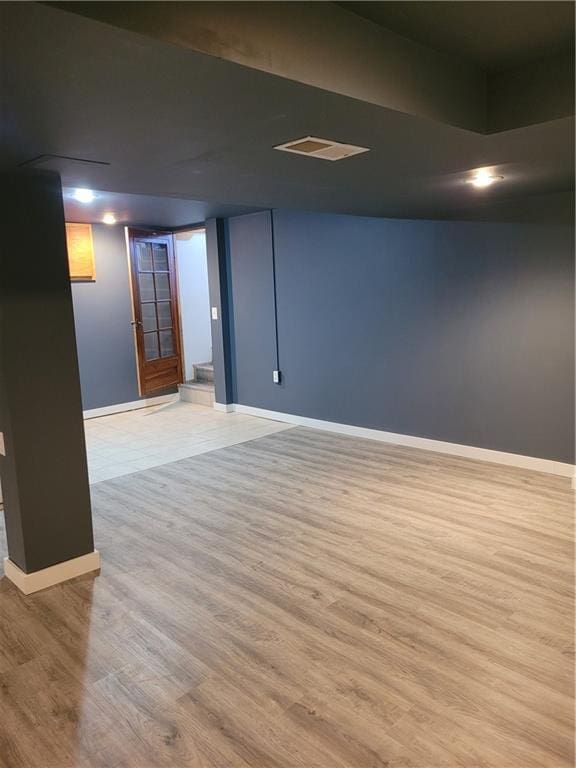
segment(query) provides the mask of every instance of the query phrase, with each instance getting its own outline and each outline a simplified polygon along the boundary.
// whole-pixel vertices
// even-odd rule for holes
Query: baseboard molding
[[[88,573],[100,570],[101,560],[99,552],[95,550],[85,555],[30,573],[25,573],[7,557],[4,561],[4,574],[23,594],[28,595]]]
[[[402,446],[422,449],[455,456],[505,465],[572,478],[572,486],[576,487],[576,471],[574,465],[561,462],[482,448],[452,443],[431,439],[332,422],[238,404],[233,404],[233,411],[269,419],[322,430],[355,437],[360,437]]]
[[[139,409],[154,406],[175,402],[179,400],[179,393],[159,396],[123,403],[83,411],[83,417],[85,420]]]
[[[228,413],[234,412],[235,408],[235,404],[226,404],[215,402],[213,402],[213,407],[216,411]]]

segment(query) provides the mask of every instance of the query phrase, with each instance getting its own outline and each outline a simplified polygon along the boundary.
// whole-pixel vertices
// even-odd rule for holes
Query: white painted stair
[[[212,362],[207,362],[205,363],[196,364],[193,366],[194,370],[194,381],[200,383],[214,383],[214,370]]]
[[[187,402],[212,407],[214,400],[214,374],[212,362],[208,362],[194,365],[194,379],[179,385],[180,399]]]

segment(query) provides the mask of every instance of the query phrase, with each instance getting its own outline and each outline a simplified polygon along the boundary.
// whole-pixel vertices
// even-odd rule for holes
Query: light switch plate
[[[281,384],[281,371],[277,370],[273,370],[273,382],[277,384]]]
[[[3,432],[0,432],[0,455],[4,456],[6,455],[5,450],[5,445]]]
[[[212,307],[211,310],[211,316],[212,320],[218,320],[218,308],[216,307]]]

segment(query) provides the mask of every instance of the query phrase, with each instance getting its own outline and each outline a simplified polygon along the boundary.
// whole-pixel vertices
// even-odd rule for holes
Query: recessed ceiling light
[[[112,225],[116,223],[116,218],[114,214],[112,213],[105,213],[102,219],[103,223],[108,225]]]
[[[300,139],[294,140],[274,147],[274,149],[292,153],[326,160],[335,161],[358,154],[369,151],[369,148],[357,146],[311,136],[307,136]]]
[[[503,179],[503,176],[499,175],[495,175],[486,169],[478,169],[472,178],[468,179],[467,181],[477,188],[484,188],[490,186],[495,182]]]
[[[79,202],[86,204],[93,202],[96,196],[92,190],[85,188],[78,188],[73,191],[72,197]]]

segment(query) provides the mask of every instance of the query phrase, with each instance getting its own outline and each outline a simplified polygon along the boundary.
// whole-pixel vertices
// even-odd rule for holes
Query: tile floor
[[[202,453],[240,443],[291,428],[291,425],[242,414],[230,414],[218,412],[212,408],[179,401],[174,403],[86,420],[85,427],[90,483],[94,483],[158,466]]]

